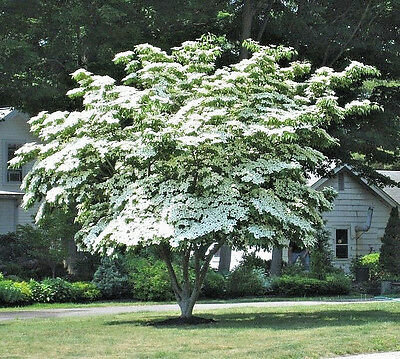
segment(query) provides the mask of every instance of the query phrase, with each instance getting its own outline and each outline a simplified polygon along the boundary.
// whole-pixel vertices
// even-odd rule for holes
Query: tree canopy
[[[31,129],[41,142],[25,144],[12,162],[16,167],[33,159],[36,163],[24,179],[24,206],[29,207],[37,201],[42,201],[38,216],[45,215],[50,208],[76,204],[78,211],[76,220],[83,226],[77,237],[93,251],[122,246],[153,245],[158,247],[169,269],[174,291],[184,317],[190,316],[212,256],[225,243],[238,248],[251,244],[267,248],[285,243],[289,237],[301,238],[305,243],[312,243],[316,229],[322,226],[321,213],[329,209],[334,196],[332,189],[316,191],[307,186],[307,176],[326,165],[327,159],[319,150],[336,144],[336,140],[324,130],[328,123],[340,122],[352,115],[379,110],[379,106],[365,98],[354,97],[350,102],[339,104],[336,90],[352,88],[364,78],[380,74],[375,68],[356,62],[350,63],[344,71],[336,72],[326,67],[313,71],[309,62],[292,61],[296,51],[286,47],[265,47],[251,41],[245,44],[252,53],[251,58],[219,69],[215,64],[226,44],[224,39],[209,35],[197,41],[185,42],[169,54],[148,44],[137,45],[134,50],[116,54],[114,62],[125,66],[126,75],[122,86],[109,76],[95,75],[82,68],[74,72],[73,77],[80,86],[68,92],[70,97],[83,97],[84,110],[78,111],[42,112],[30,120]],[[174,251],[182,256],[182,283],[178,281],[170,259]],[[196,275],[193,283],[188,273],[191,257]]]
[[[232,51],[219,61],[219,65],[233,63],[237,60],[242,39],[253,38],[264,44],[284,44],[295,47],[300,59],[310,59],[314,68],[327,65],[342,71],[352,59],[376,66],[382,73],[382,80],[366,91],[372,91],[377,101],[385,105],[385,111],[377,116],[357,115],[350,121],[331,124],[326,131],[341,142],[341,147],[323,153],[331,158],[354,166],[358,172],[378,184],[391,182],[376,173],[370,167],[399,169],[399,82],[388,85],[387,80],[399,78],[400,72],[399,39],[400,20],[399,16],[400,4],[399,0],[357,2],[320,0],[316,1],[301,0],[279,1],[237,0],[233,1],[219,0],[172,0],[168,1],[140,0],[86,0],[4,0],[0,5],[0,105],[17,107],[33,115],[44,109],[51,110],[61,109],[72,110],[81,108],[81,101],[68,99],[64,93],[74,85],[69,74],[80,67],[97,74],[120,78],[123,74],[122,68],[112,66],[111,60],[115,53],[132,48],[136,44],[149,42],[165,50],[208,32],[226,35],[233,45]]]

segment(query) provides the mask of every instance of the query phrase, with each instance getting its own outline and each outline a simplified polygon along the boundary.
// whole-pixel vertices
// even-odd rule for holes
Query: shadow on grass
[[[152,326],[162,328],[201,329],[216,328],[243,328],[241,329],[266,328],[280,330],[296,330],[326,327],[355,326],[374,323],[391,322],[400,323],[400,313],[394,313],[389,311],[381,310],[314,310],[311,312],[303,312],[293,311],[285,312],[279,311],[273,312],[218,314],[201,314],[202,317],[215,319],[215,323],[194,325],[157,325],[170,317],[161,316],[147,320],[116,320],[105,322],[105,325],[123,325]]]

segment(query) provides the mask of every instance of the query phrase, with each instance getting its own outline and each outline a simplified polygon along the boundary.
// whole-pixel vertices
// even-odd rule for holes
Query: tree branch
[[[177,301],[180,301],[182,297],[182,288],[181,288],[177,279],[175,271],[173,267],[171,257],[171,253],[170,249],[168,245],[162,242],[159,246],[161,256],[165,263],[166,263],[168,271],[171,281],[173,290],[176,297]]]
[[[183,262],[182,266],[183,282],[183,288],[184,296],[188,296],[191,288],[189,274],[189,264],[191,249],[191,245],[189,245],[183,252]]]

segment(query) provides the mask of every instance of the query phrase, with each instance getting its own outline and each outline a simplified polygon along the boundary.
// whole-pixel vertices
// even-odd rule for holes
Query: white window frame
[[[7,184],[12,185],[21,184],[24,177],[24,169],[22,166],[20,170],[21,172],[21,181],[10,181],[8,180],[9,172],[10,171],[8,167],[8,150],[10,145],[14,145],[21,146],[24,144],[24,141],[18,140],[6,140],[3,147],[4,149],[4,157],[3,155],[4,168],[5,168],[3,177],[4,181],[3,182],[6,186]]]
[[[341,227],[336,227],[335,226],[333,235],[334,247],[334,252],[335,260],[344,261],[346,261],[350,259],[350,248],[351,230],[350,226],[339,226]],[[347,246],[347,257],[345,258],[341,257],[337,257],[337,230],[346,230],[347,232],[347,244],[339,245],[340,246]]]

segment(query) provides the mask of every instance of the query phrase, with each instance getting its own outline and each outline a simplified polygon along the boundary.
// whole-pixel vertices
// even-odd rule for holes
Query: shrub
[[[100,291],[95,284],[88,282],[76,282],[72,284],[73,296],[75,301],[79,302],[94,301],[100,298],[101,297],[101,293]]]
[[[227,295],[230,297],[257,296],[265,293],[265,276],[263,271],[239,267],[229,274],[227,284]]]
[[[320,294],[330,294],[334,295],[343,294],[347,294],[350,292],[351,284],[351,279],[343,273],[338,273],[334,274],[328,274],[325,279],[326,283],[326,292]]]
[[[72,284],[60,278],[49,278],[39,282],[32,280],[28,283],[31,290],[33,300],[37,302],[45,302],[49,303],[58,302],[67,302],[74,301],[74,290]]]
[[[296,275],[292,276],[286,275],[272,279],[272,290],[274,294],[286,296],[310,296],[332,294],[345,294],[349,293],[351,283],[350,279],[343,274],[329,274],[324,280]]]
[[[382,241],[380,260],[382,266],[384,271],[391,275],[398,276],[400,275],[400,220],[398,212],[398,207],[392,209],[385,231]]]
[[[26,282],[22,282],[16,283],[10,280],[2,280],[0,283],[0,304],[5,305],[27,304],[32,301],[30,288]]]
[[[128,277],[125,272],[118,258],[112,258],[104,257],[101,262],[101,264],[97,270],[94,275],[93,282],[100,291],[104,298],[118,298],[126,296],[129,292],[130,289],[128,281]]]
[[[135,298],[146,301],[159,301],[174,300],[174,295],[171,286],[167,268],[164,262],[153,257],[151,258],[132,257],[127,260],[126,266],[129,274],[129,281],[132,289],[132,293]]]
[[[333,268],[332,261],[332,255],[331,248],[329,243],[330,239],[330,235],[326,228],[317,232],[315,245],[311,248],[310,253],[310,270],[312,277],[319,279],[325,278],[327,274],[332,272]]]
[[[207,273],[202,289],[202,295],[208,298],[222,298],[226,297],[227,291],[227,279],[221,274],[210,269]]]
[[[242,258],[239,264],[239,267],[251,269],[261,270],[267,275],[269,274],[271,265],[271,260],[265,260],[260,257],[254,252],[250,253],[245,253]]]
[[[364,266],[369,268],[369,274],[370,280],[377,280],[382,277],[382,267],[380,263],[380,254],[378,253],[372,253],[361,257],[361,258],[359,262],[361,266]]]

